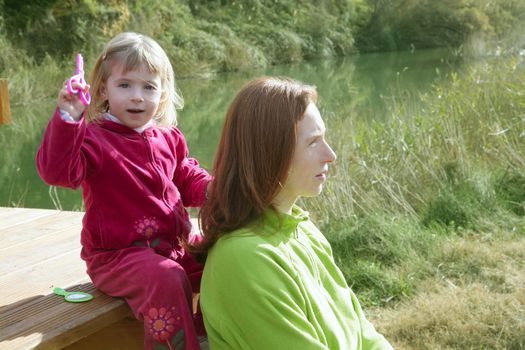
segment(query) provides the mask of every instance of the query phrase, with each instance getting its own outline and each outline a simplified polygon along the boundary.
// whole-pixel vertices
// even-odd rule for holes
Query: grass
[[[451,240],[439,246],[431,259],[435,266],[435,275],[420,282],[417,294],[391,307],[375,310],[372,319],[375,324],[392,343],[398,349],[525,349],[525,265],[525,241],[523,237],[509,240],[504,237],[497,241],[488,241],[481,237],[470,237],[466,239]]]
[[[322,197],[305,200],[303,205],[309,209],[331,242],[337,262],[353,289],[367,309],[373,322],[398,349],[525,349],[525,158],[525,71],[522,56],[481,64],[461,77],[453,75],[450,82],[437,81],[430,94],[419,96],[421,104],[413,104],[414,96],[392,99],[390,105],[390,119],[380,122],[363,121],[357,116],[350,118],[331,117],[327,121],[329,131],[328,136],[339,157]]]
[[[49,86],[59,87],[66,69],[48,58],[39,68],[23,60],[18,61],[19,67],[13,67],[9,69],[9,86],[10,102],[12,115],[16,117],[11,125],[0,128],[0,144],[9,151],[0,153],[0,178],[4,187],[2,191],[8,197],[2,199],[10,206],[23,206],[28,188],[22,189],[17,186],[13,186],[11,182],[16,181],[16,174],[20,167],[20,162],[25,159],[33,161],[35,149],[26,149],[37,137],[49,120],[49,116],[53,111],[48,108],[54,105],[51,101],[56,100],[58,88],[49,90]],[[16,65],[16,61],[9,64]]]

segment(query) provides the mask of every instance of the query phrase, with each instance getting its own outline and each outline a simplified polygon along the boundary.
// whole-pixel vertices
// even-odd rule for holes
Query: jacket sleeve
[[[212,178],[205,169],[201,168],[197,160],[193,158],[188,157],[189,151],[184,137],[181,131],[174,127],[173,132],[177,140],[176,146],[177,167],[175,171],[173,180],[181,195],[183,205],[187,207],[198,207],[202,205],[206,199],[206,188],[209,182]]]
[[[202,309],[212,349],[248,349],[329,350],[320,340],[301,305],[305,301],[298,286],[291,275],[283,269],[271,248],[254,251],[245,247],[236,245],[227,251],[218,251],[217,260],[207,262],[208,266],[204,272],[209,274],[208,285],[201,286],[202,298]]]
[[[373,350],[393,350],[392,346],[389,343],[374,327],[366,318],[362,308],[358,299],[352,290],[348,287],[349,295],[353,308],[355,311],[359,321],[362,330],[360,334],[362,345],[362,349]],[[337,266],[334,259],[332,249],[328,241],[310,220],[305,226],[310,237],[310,241],[315,252],[324,261],[324,265],[331,271],[333,278],[344,282],[344,276],[341,271]]]
[[[350,290],[350,296],[355,309],[359,318],[362,330],[362,339],[363,349],[372,350],[393,350],[393,348],[390,344],[384,337],[384,336],[377,332],[373,325],[367,320],[359,302],[355,294]]]
[[[86,131],[86,127],[83,117],[77,122],[69,122],[62,120],[59,109],[57,108],[47,127],[41,144],[36,155],[36,163],[38,172],[41,177],[47,184],[77,189],[88,174],[88,162],[86,158],[95,159],[94,147],[85,147],[84,142]]]

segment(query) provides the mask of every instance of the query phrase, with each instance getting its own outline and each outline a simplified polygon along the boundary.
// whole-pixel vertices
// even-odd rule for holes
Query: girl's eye
[[[119,87],[126,88],[130,87],[129,86],[129,84],[127,83],[123,83],[119,84]]]
[[[147,90],[156,90],[156,87],[153,85],[146,85],[145,88]]]

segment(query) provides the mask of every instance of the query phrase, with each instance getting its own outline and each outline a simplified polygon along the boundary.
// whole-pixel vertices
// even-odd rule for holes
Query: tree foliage
[[[4,0],[3,7],[6,33],[9,40],[36,60],[41,61],[47,54],[57,58],[78,51],[91,51],[96,47],[95,43],[124,29],[126,24],[129,20],[130,14],[128,6],[125,1],[117,0],[106,1],[84,0],[44,0],[36,2],[26,2],[14,0]]]
[[[92,61],[106,41],[118,32],[129,30],[141,32],[156,38],[167,51],[179,76],[258,67],[309,59],[347,55],[360,51],[393,50],[450,46],[457,48],[475,36],[497,41],[507,36],[525,20],[525,3],[521,0],[358,0],[250,0],[236,1],[214,0],[145,0],[141,1],[121,0],[44,0],[37,2],[26,2],[15,0],[0,0],[0,41],[9,52],[15,50],[39,64],[47,55],[56,60],[70,59],[75,52],[82,51],[88,62]],[[5,69],[6,57],[14,53],[3,52],[0,61],[0,71]]]
[[[525,19],[525,2],[518,0],[442,0],[438,1],[428,0],[367,0],[365,6],[364,17],[359,24],[356,34],[357,45],[361,50],[377,51],[438,47],[459,47],[474,36],[481,37],[490,40],[500,41]]]

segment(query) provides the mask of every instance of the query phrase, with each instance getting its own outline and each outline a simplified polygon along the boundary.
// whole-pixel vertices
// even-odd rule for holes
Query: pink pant
[[[201,312],[194,315],[192,311],[192,293],[199,291],[200,282],[203,266],[194,260],[191,255],[182,250],[170,250],[160,253],[151,248],[141,247],[130,247],[122,250],[98,252],[87,254],[84,250],[82,256],[88,267],[88,272],[95,286],[108,295],[125,298],[134,313],[136,318],[144,321],[144,341],[145,349],[178,349],[195,350],[199,349],[197,335],[205,335]]]

